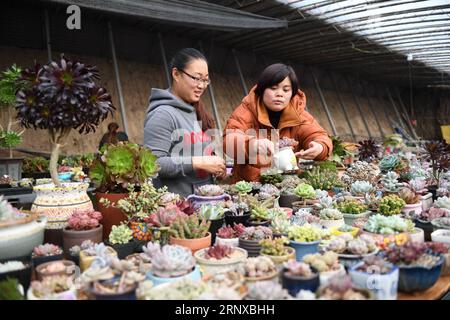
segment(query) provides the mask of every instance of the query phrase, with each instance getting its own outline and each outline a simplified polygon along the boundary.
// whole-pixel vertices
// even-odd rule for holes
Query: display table
[[[425,291],[408,294],[399,292],[397,299],[400,300],[438,300],[444,298],[450,290],[450,275],[445,276],[441,276],[438,281],[434,286],[429,289]]]

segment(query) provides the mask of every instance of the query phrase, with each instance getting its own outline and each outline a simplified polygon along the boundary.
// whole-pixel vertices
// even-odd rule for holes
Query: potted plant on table
[[[291,259],[295,259],[295,250],[291,247],[286,246],[289,242],[288,238],[282,237],[278,238],[272,239],[264,239],[260,241],[261,249],[260,254],[267,256],[273,260],[275,264],[279,265]]]
[[[314,292],[316,291],[320,284],[319,272],[310,267],[310,265],[303,262],[299,262],[295,260],[289,260],[283,264],[283,269],[281,275],[282,276],[281,280],[283,288],[287,289],[290,295],[295,297],[300,290],[308,290]]]
[[[280,195],[279,202],[279,206],[282,207],[292,208],[292,203],[302,199],[296,195],[294,191],[297,186],[305,180],[300,179],[297,175],[288,175],[283,178],[281,182],[277,183],[276,186],[281,190]]]
[[[166,245],[162,247],[160,245],[149,242],[145,248],[144,246],[142,255],[146,255],[151,262],[151,271],[147,274],[147,278],[151,280],[155,286],[169,282],[175,282],[185,278],[193,280],[200,280],[201,277],[199,269],[196,265],[196,261],[192,253],[192,251],[185,247],[177,245]]]
[[[264,301],[271,300],[290,300],[291,298],[287,290],[282,288],[280,284],[273,281],[266,280],[268,281],[258,281],[250,284],[245,300],[260,300]]]
[[[73,61],[61,55],[60,61],[52,61],[43,66],[36,65],[32,68],[23,70],[21,79],[25,86],[17,93],[15,107],[18,113],[17,118],[23,127],[47,130],[50,136],[52,149],[49,167],[53,184],[34,187],[37,195],[32,208],[33,212],[48,214],[50,223],[55,222],[54,226],[49,224],[48,229],[62,229],[67,224],[67,220],[75,209],[93,209],[92,204],[86,192],[89,184],[71,183],[61,183],[57,173],[58,158],[61,148],[72,129],[76,129],[80,134],[94,132],[99,123],[107,118],[115,109],[111,102],[111,98],[107,91],[96,83],[99,78],[98,68],[90,66],[78,61]],[[47,206],[50,201],[54,207]]]
[[[338,209],[332,208],[325,208],[320,211],[319,216],[320,220],[320,224],[329,229],[336,227],[338,228],[344,225],[345,225],[344,218],[343,214]]]
[[[68,226],[63,229],[63,242],[64,252],[68,258],[70,248],[77,245],[81,245],[84,241],[89,240],[93,243],[97,243],[102,242],[102,234],[103,228],[100,222],[102,216],[100,212],[92,210],[75,210],[71,216],[68,221]]]
[[[114,145],[105,145],[100,152],[98,157],[92,164],[89,171],[89,178],[99,186],[96,189],[95,194],[98,204],[98,210],[102,213],[103,217],[102,223],[103,227],[103,239],[106,239],[113,225],[118,225],[127,219],[126,213],[115,207],[119,200],[127,198],[130,191],[128,188],[131,183],[135,187],[134,191],[139,192],[142,185],[150,178],[154,177],[159,170],[156,157],[149,148],[142,147],[134,143],[122,141]],[[135,198],[129,200],[137,204],[138,193]],[[100,199],[107,199],[107,203],[105,200],[100,201]],[[148,190],[153,193],[156,190]],[[135,213],[139,213],[138,209]]]
[[[33,281],[27,293],[27,300],[76,300],[76,291],[75,286],[73,282],[73,278],[66,275],[59,275],[57,276],[47,277],[39,281]]]
[[[367,218],[371,213],[366,205],[356,199],[347,199],[337,203],[337,207],[339,211],[343,213],[344,220],[347,225],[352,226],[355,220],[358,219]]]
[[[384,255],[387,260],[399,267],[399,278],[398,289],[403,292],[410,292],[423,291],[433,286],[437,281],[441,273],[442,266],[444,262],[444,259],[440,251],[426,243],[416,243],[408,242],[403,245],[391,245],[385,250]]]
[[[295,224],[290,228],[288,232],[288,236],[290,240],[290,246],[295,249],[296,257],[296,261],[301,261],[304,255],[318,252],[318,246],[322,239],[328,237],[329,232],[319,228],[307,223],[301,226]]]
[[[355,265],[349,270],[349,274],[355,287],[357,288],[370,290],[377,300],[397,300],[397,291],[399,275],[399,271],[398,267],[386,261],[380,256],[373,255],[365,258],[360,262]]]
[[[298,211],[296,209],[297,206],[297,209],[301,207],[305,208],[306,207],[312,208],[312,202],[309,202],[309,206],[308,204],[308,200],[312,200],[316,199],[316,194],[314,188],[310,185],[305,183],[301,183],[296,187],[294,191],[295,195],[296,195],[302,199],[301,201],[292,203],[294,211]]]
[[[409,219],[405,219],[400,217],[396,215],[392,216],[385,216],[378,214],[370,217],[363,227],[364,233],[369,235],[374,238],[378,245],[384,245],[391,242],[404,242],[410,238],[409,233],[414,230],[414,223]]]
[[[118,259],[123,259],[127,256],[133,253],[135,248],[135,243],[133,240],[133,234],[131,229],[125,224],[122,224],[118,226],[113,226],[106,244],[111,246],[117,253]]]
[[[260,253],[261,248],[260,241],[264,239],[268,239],[272,238],[272,231],[270,228],[263,226],[258,226],[254,227],[246,227],[242,233],[239,238],[239,246],[247,251],[250,258],[251,257],[258,256]]]
[[[202,205],[200,210],[198,214],[203,220],[210,221],[210,225],[209,229],[211,236],[212,243],[215,243],[217,231],[223,226],[224,222],[224,217],[225,211],[222,205],[220,204],[206,204]]]
[[[22,169],[23,173],[22,172],[22,177],[27,178],[39,179],[42,178],[50,178],[49,167],[49,160],[43,157],[35,157],[31,158],[25,158],[23,161]]]
[[[429,184],[428,189],[432,194],[435,201],[437,198],[437,189],[439,188],[439,184],[441,176],[446,172],[448,172],[450,165],[450,146],[444,141],[434,141],[425,144],[423,148],[422,154],[425,156],[425,160],[430,164],[431,170],[431,181]]]
[[[194,256],[202,269],[203,273],[209,274],[222,273],[235,270],[238,265],[244,262],[247,257],[247,253],[245,250],[238,247],[233,247],[225,245],[217,244],[211,247],[202,249],[196,252],[195,252]]]
[[[249,206],[246,202],[240,201],[236,202],[234,202],[229,208],[229,210],[225,212],[225,223],[232,226],[235,224],[242,224],[247,226],[249,225],[248,221],[250,218],[250,208]]]
[[[317,291],[317,298],[324,300],[369,300],[373,299],[373,295],[371,291],[357,288],[354,285],[350,277],[346,275],[332,277],[329,282],[325,285],[321,285]]]
[[[40,245],[34,248],[32,254],[32,259],[33,265],[35,268],[41,264],[44,263],[57,260],[62,260],[63,258],[63,251],[59,246],[51,244],[45,243],[47,244]]]
[[[378,143],[373,139],[366,139],[368,140],[363,140],[358,142],[358,156],[360,161],[364,161],[369,163],[378,159],[381,157],[382,153],[381,145]]]
[[[195,209],[199,209],[202,205],[207,204],[216,204],[219,202],[228,201],[231,197],[227,194],[226,194],[224,190],[221,186],[212,184],[200,186],[194,190],[194,194],[187,197],[188,201],[192,202]]]
[[[350,190],[352,194],[360,199],[364,199],[367,194],[373,193],[375,189],[373,185],[370,182],[366,181],[356,181],[351,184]]]
[[[345,275],[345,269],[343,265],[339,263],[339,258],[337,254],[331,251],[327,251],[322,254],[320,253],[308,254],[303,257],[302,261],[308,264],[312,267],[319,272],[320,279],[320,283],[323,285],[327,283],[333,277],[341,275]]]
[[[239,238],[245,230],[245,226],[241,224],[236,224],[233,226],[224,226],[218,230],[215,244],[221,244],[230,246],[234,247],[238,247],[239,243]]]
[[[170,235],[170,244],[175,245],[175,244],[183,246],[191,249],[193,253],[201,249],[209,247],[211,244],[211,232],[210,234],[209,229],[211,222],[204,220],[200,220],[198,216],[194,214],[190,216],[185,215],[183,216],[178,216],[173,222],[171,226],[169,231]]]
[[[391,195],[385,196],[380,200],[379,207],[379,212],[384,215],[388,216],[400,214],[403,207],[404,208],[406,204],[406,203],[403,199],[396,195],[392,194]]]
[[[273,280],[277,278],[278,274],[277,268],[275,264],[269,257],[265,256],[259,256],[257,257],[249,257],[245,262],[245,263],[239,266],[238,269],[239,272],[244,275],[246,282],[255,282],[269,280]]]
[[[250,226],[269,226],[270,222],[269,215],[269,209],[263,204],[261,204],[251,209],[251,211],[249,223]]]

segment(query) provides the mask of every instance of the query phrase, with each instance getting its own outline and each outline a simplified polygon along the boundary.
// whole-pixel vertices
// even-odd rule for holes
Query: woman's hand
[[[263,166],[270,165],[272,157],[274,153],[274,147],[275,147],[273,142],[267,139],[253,139],[249,141],[249,160],[250,164],[254,164]],[[253,159],[254,156],[257,159]]]
[[[199,156],[195,157],[192,157],[192,162],[194,170],[200,170],[198,169],[204,170],[211,174],[221,177],[226,175],[226,169],[225,160],[222,158],[218,156]]]
[[[309,148],[305,150],[295,153],[296,157],[298,157],[303,158],[301,159],[311,160],[315,159],[318,155],[322,153],[324,149],[323,145],[317,142],[313,141],[309,143]]]

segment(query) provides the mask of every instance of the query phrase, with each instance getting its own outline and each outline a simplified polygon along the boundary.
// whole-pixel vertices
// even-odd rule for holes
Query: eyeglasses
[[[185,74],[193,80],[197,85],[201,83],[206,86],[207,86],[211,83],[210,79],[202,79],[198,77],[193,76],[181,69],[177,69],[179,70]]]

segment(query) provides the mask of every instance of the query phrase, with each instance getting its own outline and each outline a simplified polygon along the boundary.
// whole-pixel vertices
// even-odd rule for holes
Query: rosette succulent
[[[372,184],[366,181],[356,181],[351,184],[351,188],[350,189],[352,193],[359,196],[363,196],[366,194],[374,191],[374,188]]]
[[[291,227],[288,232],[289,239],[294,241],[301,242],[311,242],[320,240],[323,238],[328,236],[330,234],[325,230],[321,229],[308,224],[305,224],[301,226],[295,225]]]
[[[111,244],[125,244],[129,242],[133,239],[133,233],[131,229],[126,225],[122,224],[118,226],[112,226],[112,228],[108,239]]]
[[[400,163],[400,159],[395,155],[388,155],[384,157],[383,157],[379,163],[379,168],[380,166],[381,171],[386,172],[390,171],[394,171]]]
[[[403,184],[398,182],[399,177],[397,173],[393,171],[389,171],[386,175],[383,175],[381,179],[381,183],[383,187],[383,191],[391,193],[395,193],[399,191],[400,187],[404,186],[403,185]]]
[[[294,190],[295,195],[296,195],[302,198],[306,201],[306,199],[315,199],[315,192],[314,188],[310,185],[305,183],[302,183],[298,185]]]
[[[368,207],[360,201],[352,199],[347,199],[338,203],[337,202],[337,207],[342,213],[351,214],[359,214],[364,212],[368,210]]]
[[[399,214],[401,213],[401,209],[406,205],[405,201],[398,196],[396,195],[387,195],[389,196],[384,196],[381,200],[379,204],[379,212],[380,212],[385,215],[394,215]]]
[[[413,231],[414,227],[414,223],[408,219],[404,219],[396,215],[392,216],[385,216],[379,214],[370,216],[364,227],[365,230],[373,233],[382,234],[386,234],[386,235],[404,232],[409,232]]]
[[[195,189],[195,193],[196,195],[208,197],[217,196],[224,194],[224,190],[221,186],[212,184],[208,184],[206,185],[202,185]]]
[[[358,144],[359,144],[358,148],[359,160],[369,162],[369,163],[379,158],[381,154],[382,150],[381,149],[381,145],[377,143],[374,139],[366,139],[368,140],[359,141]]]
[[[324,208],[326,209],[322,209],[319,214],[320,219],[327,220],[339,220],[343,218],[343,214],[337,209],[331,208]]]
[[[450,210],[450,198],[446,196],[442,196],[444,197],[440,197],[434,202],[434,206],[438,208],[449,210]]]
[[[252,189],[252,184],[248,182],[244,181],[239,181],[234,185],[234,189],[237,193],[241,194],[245,194],[251,192],[253,188]]]

